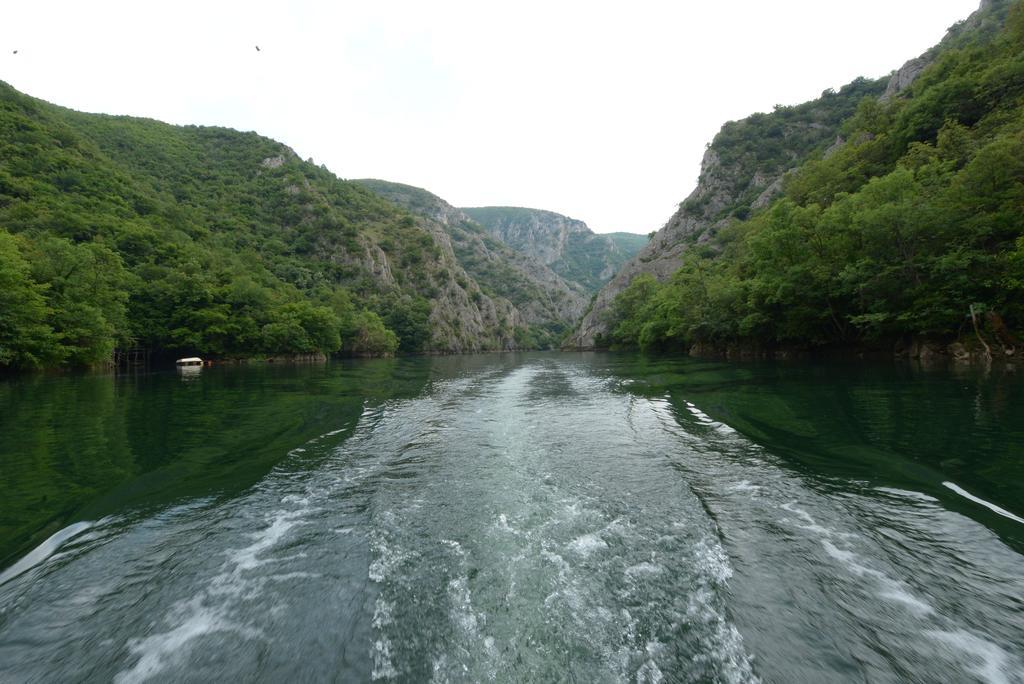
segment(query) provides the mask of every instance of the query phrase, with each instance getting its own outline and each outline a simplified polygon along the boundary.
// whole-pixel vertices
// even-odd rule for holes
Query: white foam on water
[[[544,608],[549,609],[553,603],[557,601],[562,592],[561,588],[567,584],[568,576],[571,570],[569,563],[559,554],[542,549],[540,556],[558,568],[558,587],[544,598]]]
[[[295,579],[315,579],[324,576],[320,573],[316,573],[301,571],[300,571],[270,575],[265,578],[265,581],[270,581],[274,582],[287,581]]]
[[[394,603],[387,601],[382,597],[378,597],[375,603],[375,609],[371,624],[375,628],[380,629],[393,623],[393,617]]]
[[[879,596],[904,605],[919,617],[929,615],[935,612],[932,606],[910,593],[902,583],[875,569],[866,566],[859,562],[859,558],[854,552],[837,548],[829,539],[825,539],[820,542],[829,556],[839,561],[851,572],[859,577],[872,577],[880,586]]]
[[[701,631],[708,636],[711,643],[709,648],[693,656],[694,662],[705,662],[712,665],[723,681],[733,684],[760,684],[760,679],[753,673],[752,658],[746,652],[741,635],[736,627],[727,621],[724,615],[715,608],[714,592],[708,587],[701,587],[691,593],[689,597],[686,614],[689,622],[701,626]]]
[[[1011,663],[1011,656],[997,645],[964,630],[946,631],[935,630],[926,632],[927,636],[951,646],[969,656],[974,662],[968,669],[989,684],[1011,684],[1021,682],[1022,663],[1016,662]]]
[[[443,653],[433,658],[432,663],[432,671],[431,684],[441,684],[450,681],[445,673],[448,671],[448,660],[447,655]]]
[[[664,680],[664,675],[653,659],[649,659],[637,670],[634,681],[638,684],[661,684]]]
[[[301,508],[294,510],[279,510],[269,516],[269,524],[263,530],[250,534],[254,542],[247,547],[226,551],[228,558],[218,574],[193,598],[175,604],[165,621],[173,626],[168,631],[128,641],[129,651],[139,658],[131,668],[121,671],[114,679],[118,684],[144,681],[160,673],[184,655],[190,642],[206,634],[229,631],[250,638],[261,637],[260,631],[237,624],[228,618],[233,603],[251,599],[259,595],[266,583],[312,578],[319,575],[305,572],[284,573],[260,577],[249,577],[247,572],[270,561],[260,556],[282,540],[291,529],[302,523],[301,517],[309,509]],[[285,498],[306,506],[309,500],[302,498],[291,499]]]
[[[579,516],[582,512],[581,507],[581,502],[577,500],[567,500],[564,509],[567,515],[571,517],[575,517]]]
[[[880,573],[857,564],[855,560],[857,558],[856,554],[851,551],[839,549],[830,540],[823,540],[822,545],[828,555],[846,565],[859,576],[863,576],[868,573],[876,576]]]
[[[187,615],[177,626],[168,631],[143,638],[129,641],[128,646],[131,653],[140,657],[132,668],[119,672],[114,678],[115,684],[132,684],[146,681],[181,659],[187,651],[187,644],[197,638],[211,633],[229,631],[238,633],[248,637],[259,637],[259,632],[236,625],[226,619],[221,609],[205,605],[203,596],[197,596],[189,601],[178,605],[176,611]]]
[[[718,423],[705,413],[699,409],[692,405],[688,405],[688,409],[692,415],[693,415],[701,422],[705,424],[712,425]]]
[[[757,493],[761,492],[764,488],[760,485],[756,485],[747,480],[743,480],[726,488],[729,491],[735,491]]]
[[[992,503],[971,494],[952,482],[945,481],[941,484],[946,487],[967,499],[979,504],[1002,516],[1020,523],[1024,524],[1024,519]]]
[[[937,502],[938,499],[928,495],[919,492],[887,487],[876,487],[875,490],[898,497],[925,502]]]
[[[903,583],[878,570],[865,565],[857,554],[851,550],[838,547],[832,539],[850,539],[857,535],[841,533],[818,524],[810,514],[796,506],[796,502],[790,502],[779,506],[798,516],[805,524],[795,524],[796,527],[815,533],[819,536],[818,540],[828,556],[840,562],[846,569],[857,577],[873,579],[877,585],[879,597],[904,605],[909,610],[919,617],[935,614],[934,607],[913,595]]]
[[[541,555],[547,560],[558,567],[561,574],[562,573],[567,572],[570,567],[569,565],[562,556],[556,553],[545,550],[541,550]]]
[[[407,555],[400,551],[392,548],[383,543],[379,543],[374,545],[377,557],[370,563],[368,570],[368,578],[377,583],[383,583],[392,573],[393,569],[406,559]]]
[[[382,583],[393,575],[395,570],[402,564],[408,560],[419,556],[414,552],[407,552],[389,542],[389,536],[383,528],[370,531],[370,545],[375,557],[368,567],[368,576],[371,581]],[[382,516],[388,524],[393,525],[396,519],[392,512],[386,511]],[[443,540],[444,544],[457,546],[458,542]]]
[[[65,543],[72,538],[93,527],[96,523],[89,521],[81,521],[69,525],[53,534],[27,554],[16,563],[0,574],[0,586],[31,569],[41,564],[51,556]]]
[[[485,669],[483,673],[474,676],[478,679],[494,681],[497,676],[497,665],[500,656],[494,637],[486,633],[487,615],[483,610],[478,611],[474,606],[474,599],[470,585],[468,563],[469,555],[459,542],[448,540],[441,540],[454,551],[455,563],[453,569],[457,574],[450,579],[447,586],[447,592],[449,608],[449,620],[454,630],[455,648],[463,654],[483,665]],[[434,681],[444,681],[437,669],[439,663],[435,661]],[[462,668],[465,673],[468,667],[467,662],[462,662]]]
[[[347,485],[358,483],[377,473],[380,469],[380,465],[375,465],[363,466],[354,465],[347,468],[342,477],[342,481]]]
[[[372,650],[373,666],[371,673],[371,677],[374,681],[382,679],[393,679],[398,676],[398,672],[394,666],[391,655],[391,641],[385,637],[381,637],[374,642]]]
[[[935,614],[934,608],[926,602],[916,597],[904,589],[901,584],[886,577],[884,582],[885,586],[880,593],[882,597],[904,605],[912,612],[919,617]]]
[[[464,637],[475,641],[480,635],[480,617],[473,609],[472,597],[468,583],[468,576],[460,575],[448,581],[448,596],[451,605],[449,615],[452,622],[462,633]]]
[[[568,548],[579,555],[586,557],[601,549],[607,548],[607,544],[601,537],[596,534],[591,533],[582,535],[578,537],[568,544]]]
[[[713,428],[722,435],[732,436],[738,434],[733,428],[719,421],[715,420],[695,406],[692,402],[686,401],[686,409],[701,423]]]
[[[725,585],[734,573],[724,548],[718,543],[708,538],[703,538],[695,544],[695,565],[702,575],[713,583],[719,585]]]
[[[692,545],[692,566],[697,572],[695,579],[697,583],[689,592],[683,612],[677,613],[675,622],[689,624],[689,632],[701,635],[699,652],[691,656],[695,662],[706,663],[715,673],[715,680],[736,684],[757,684],[761,681],[753,672],[752,657],[747,653],[741,633],[729,620],[724,610],[721,593],[734,573],[725,549],[712,534],[705,534]],[[660,644],[650,642],[647,649],[648,660],[655,664],[660,651]],[[683,523],[676,522],[673,527],[688,527]],[[650,669],[644,671],[649,674],[654,674]]]
[[[386,600],[379,595],[375,603],[374,613],[371,623],[372,627],[381,633],[379,638],[375,640],[371,652],[373,663],[371,675],[373,680],[395,678],[398,673],[394,666],[391,654],[392,642],[383,632],[386,627],[394,622],[393,612],[395,604]]]
[[[780,508],[795,514],[802,520],[804,524],[794,524],[797,528],[812,532],[823,537],[829,537],[848,538],[856,536],[848,533],[840,533],[830,528],[819,525],[813,517],[806,511],[796,507],[796,501],[780,504]],[[782,522],[792,522],[784,518]]]
[[[255,541],[250,545],[241,549],[232,549],[227,552],[231,561],[235,566],[236,572],[255,568],[267,562],[258,558],[261,553],[274,546],[295,526],[302,524],[302,520],[297,519],[305,512],[301,511],[276,511],[270,525],[262,531],[249,535]]]
[[[518,531],[516,530],[509,524],[507,516],[505,513],[501,513],[498,518],[496,525],[497,528],[503,531],[509,532],[513,534],[518,534]]]
[[[1024,664],[995,643],[963,629],[934,629],[922,632],[926,636],[944,644],[969,659],[971,663],[964,663],[951,653],[952,659],[988,684],[1024,684]],[[935,608],[909,591],[905,584],[874,568],[868,567],[854,551],[838,547],[832,540],[856,535],[845,535],[817,525],[807,513],[795,507],[795,502],[781,507],[797,514],[803,521],[811,523],[803,528],[823,533],[820,542],[828,555],[842,564],[848,571],[859,577],[871,579],[878,587],[878,596],[901,605],[917,618],[931,622],[948,622]],[[930,496],[917,492],[888,488],[875,488],[885,493],[921,502],[934,503],[938,500]],[[943,483],[955,491],[957,487],[951,483]],[[951,676],[949,681],[957,681],[957,677]],[[976,498],[959,491],[972,500]]]
[[[649,562],[643,562],[629,567],[623,572],[627,577],[634,578],[646,575],[648,576],[659,575],[665,571],[664,566]]]

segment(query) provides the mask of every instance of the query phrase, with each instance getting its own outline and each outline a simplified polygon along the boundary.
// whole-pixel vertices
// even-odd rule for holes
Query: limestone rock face
[[[515,249],[537,259],[546,265],[554,264],[563,257],[572,235],[594,235],[585,223],[553,212],[541,210],[508,208],[505,212],[500,208],[485,208],[479,209],[469,208],[463,210],[468,216],[479,223],[493,235]]]
[[[889,99],[903,92],[910,87],[923,70],[930,64],[934,57],[931,55],[928,54],[909,60],[891,76],[882,99]]]
[[[383,283],[388,286],[395,286],[395,281],[387,254],[378,245],[374,244],[366,247],[365,252],[365,258],[363,263],[365,270]]]
[[[636,254],[647,241],[645,236],[627,233],[596,234],[583,222],[551,211],[514,207],[480,207],[462,209],[466,214],[486,229],[490,234],[516,250],[543,263],[568,282],[580,286],[591,295],[597,292],[625,262]]]
[[[439,260],[449,277],[441,286],[432,301],[430,324],[432,332],[432,349],[452,353],[513,350],[518,346],[514,331],[524,323],[523,316],[507,299],[485,295],[477,282],[468,275],[459,262],[453,249],[449,235],[434,221],[425,221],[421,226],[429,232],[440,252]]]
[[[268,157],[262,160],[261,165],[266,168],[271,169],[278,168],[284,164],[286,160],[284,154],[272,157]]]
[[[550,333],[552,344],[582,315],[587,303],[587,292],[577,284],[566,281],[540,261],[517,251],[492,236],[462,211],[427,191],[407,185],[377,180],[360,180],[355,182],[418,216],[420,226],[429,233],[440,250],[442,262],[453,275],[434,299],[431,320],[438,348],[454,351],[467,351],[515,348],[520,345],[515,332],[532,326]]]
[[[682,203],[679,209],[640,251],[636,257],[625,263],[609,282],[598,292],[591,308],[583,318],[566,347],[587,349],[594,347],[597,335],[608,333],[606,315],[616,296],[629,285],[636,276],[642,273],[650,274],[660,281],[665,281],[679,268],[681,256],[694,245],[705,243],[722,227],[736,219],[730,210],[741,197],[751,197],[749,209],[765,208],[781,191],[783,176],[797,158],[796,152],[786,154],[782,164],[758,164],[756,159],[743,157],[724,163],[714,143],[704,153],[698,185]],[[811,128],[811,123],[791,126],[790,136],[795,137]],[[829,138],[834,139],[834,132],[829,130]]]

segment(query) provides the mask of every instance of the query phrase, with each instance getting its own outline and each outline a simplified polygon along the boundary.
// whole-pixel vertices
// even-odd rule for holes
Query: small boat
[[[202,370],[203,364],[203,360],[198,357],[189,357],[176,360],[176,365],[178,373],[184,377],[191,377],[198,376]]]

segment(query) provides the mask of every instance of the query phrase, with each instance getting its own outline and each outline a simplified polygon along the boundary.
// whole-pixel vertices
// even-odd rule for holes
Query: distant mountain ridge
[[[583,222],[551,211],[516,207],[478,207],[461,209],[465,214],[514,249],[539,260],[565,279],[579,284],[591,294],[595,293],[630,259],[648,242],[648,236],[628,233],[596,234]]]

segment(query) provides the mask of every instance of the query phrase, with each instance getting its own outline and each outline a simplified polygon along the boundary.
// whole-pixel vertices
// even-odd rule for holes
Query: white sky
[[[585,221],[597,232],[624,230],[645,233],[661,227],[695,183],[703,148],[725,121],[811,99],[858,76],[881,77],[939,41],[946,28],[975,9],[980,0],[784,0],[581,2],[398,1],[324,2],[146,2],[3,0],[0,22],[0,78],[30,95],[79,110],[146,116],[180,124],[209,124],[255,131],[281,141],[345,178],[377,177],[424,187],[458,206],[513,205],[550,209]]]

